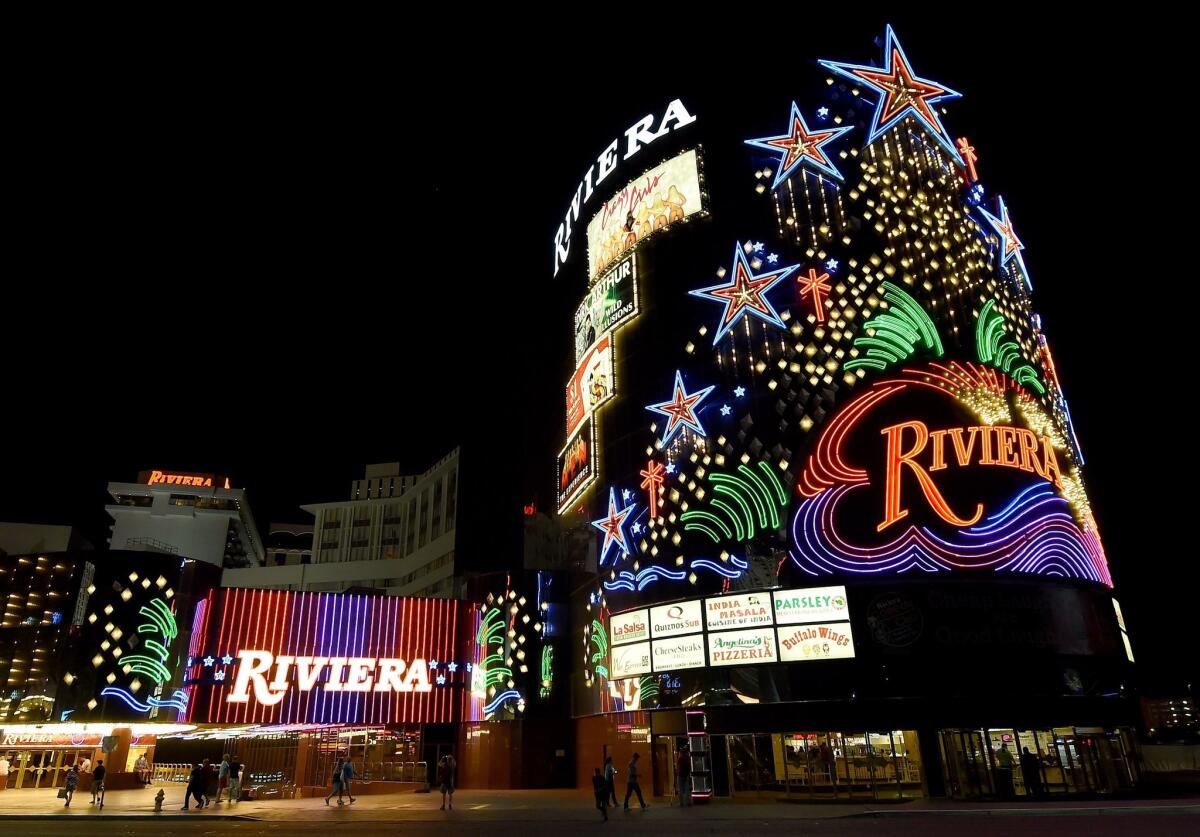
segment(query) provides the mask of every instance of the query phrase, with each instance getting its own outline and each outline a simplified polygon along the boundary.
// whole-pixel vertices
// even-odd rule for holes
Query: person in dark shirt
[[[599,767],[596,767],[592,779],[596,807],[601,813],[604,821],[608,820],[607,812],[608,792],[608,785]]]
[[[228,778],[229,802],[236,802],[240,801],[240,797],[242,782],[242,777],[245,770],[245,765],[241,762],[237,755],[234,755],[229,763],[229,774]]]
[[[92,773],[92,789],[93,797],[92,804],[99,802],[99,809],[103,809],[104,805],[104,800],[105,786],[104,782],[107,770],[104,766],[103,760],[98,760],[97,764]]]
[[[199,763],[195,763],[190,773],[188,783],[186,787],[184,804],[180,810],[189,810],[189,804],[193,797],[197,804],[197,809],[203,807],[203,800],[202,796],[204,776],[204,772],[202,767]]]

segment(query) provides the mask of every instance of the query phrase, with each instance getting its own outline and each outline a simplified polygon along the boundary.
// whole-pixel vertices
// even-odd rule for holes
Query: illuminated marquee
[[[159,470],[154,470],[147,472],[142,472],[139,476],[139,481],[149,485],[171,485],[201,487],[222,487],[226,489],[230,489],[230,482],[228,477],[220,477],[210,474],[203,474],[172,472],[166,472]]]
[[[566,397],[567,435],[572,437],[585,420],[599,407],[615,395],[615,385],[613,359],[613,336],[609,334],[602,337],[585,352],[567,386]]]
[[[473,666],[457,663],[461,603],[453,600],[422,599],[229,588],[213,592],[198,608],[185,668],[184,689],[188,694],[187,722],[227,724],[452,722],[461,718]]]
[[[577,363],[582,360],[588,348],[604,335],[612,332],[618,327],[636,317],[638,313],[637,270],[636,254],[631,254],[611,267],[589,290],[574,315],[575,339],[575,359]]]
[[[555,276],[569,255],[573,225],[579,220],[581,209],[593,196],[595,187],[604,181],[617,167],[620,139],[614,139],[598,157],[595,164],[589,167],[575,191],[563,221],[556,231],[554,238],[554,262],[553,271]],[[648,114],[626,130],[626,150],[622,159],[628,160],[649,143],[668,134],[673,129],[677,130],[696,121],[696,117],[690,114],[679,98],[669,103],[656,129],[651,130],[655,124],[654,114]]]
[[[557,484],[556,497],[558,514],[563,514],[571,505],[598,477],[597,452],[594,416],[588,416],[578,431],[558,454],[556,461]]]

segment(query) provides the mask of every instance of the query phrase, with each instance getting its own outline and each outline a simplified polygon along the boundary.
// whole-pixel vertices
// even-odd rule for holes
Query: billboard
[[[698,634],[692,636],[652,641],[653,669],[655,673],[694,668],[701,668],[705,666],[705,643],[702,635]]]
[[[315,593],[229,588],[212,593],[198,610],[184,671],[189,723],[233,724],[453,722],[460,717],[463,691],[470,675],[465,661],[457,662],[457,631],[462,603],[453,600]]]
[[[826,587],[776,591],[773,595],[775,618],[776,624],[784,625],[823,621],[844,620],[849,618],[846,590],[844,586]]]
[[[703,631],[703,617],[700,599],[650,608],[651,633],[654,639],[695,633]]]
[[[711,630],[719,630],[757,625],[773,625],[771,606],[771,594],[768,592],[739,594],[707,599],[704,603],[707,628]]]
[[[642,176],[629,182],[603,205],[587,226],[589,277],[597,276],[638,242],[653,233],[702,210],[698,153],[694,149],[682,153],[645,172]]]
[[[595,481],[598,475],[595,425],[593,417],[589,416],[582,424],[577,432],[557,455],[556,464],[556,476],[557,480],[556,495],[557,510],[560,515]]]
[[[566,396],[567,436],[572,438],[585,420],[602,404],[615,395],[613,357],[613,338],[611,334],[604,336],[586,350],[567,385]]]
[[[649,639],[650,637],[648,614],[646,608],[625,613],[610,616],[610,637],[613,645],[621,644]]]
[[[634,644],[616,647],[611,649],[611,661],[610,676],[613,681],[628,677],[650,673],[652,668],[651,663],[650,642],[641,642]]]
[[[619,326],[635,317],[638,312],[636,254],[631,253],[609,269],[587,292],[574,315],[575,343],[575,359],[577,363],[582,359],[586,351],[599,337],[612,332]]]
[[[756,628],[747,630],[713,633],[707,635],[709,663],[713,667],[772,663],[777,662],[775,631],[770,628]]]
[[[853,658],[855,654],[852,632],[850,622],[807,624],[777,629],[780,659],[786,662],[831,659]]]

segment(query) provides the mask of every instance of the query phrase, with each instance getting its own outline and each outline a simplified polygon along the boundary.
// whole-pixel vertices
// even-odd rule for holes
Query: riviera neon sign
[[[909,515],[901,501],[901,476],[904,465],[910,468],[931,507],[942,520],[962,528],[977,523],[983,514],[983,503],[978,503],[971,518],[961,518],[953,512],[928,472],[945,470],[952,461],[962,468],[971,464],[1015,468],[1037,475],[1061,488],[1060,469],[1048,437],[1039,438],[1027,428],[988,425],[930,431],[922,421],[907,421],[884,428],[880,433],[887,437],[885,507],[885,517],[876,530],[881,531]],[[914,459],[929,446],[932,456],[931,462],[926,469]],[[946,438],[951,440],[954,456],[953,460],[946,460]],[[912,436],[911,445],[906,451],[904,437],[909,430]]]
[[[432,688],[425,658],[416,658],[409,662],[399,658],[302,656],[274,655],[271,651],[243,650],[238,653],[239,663],[234,687],[226,699],[229,703],[245,703],[249,701],[252,686],[256,702],[268,706],[278,704],[292,687],[305,692],[316,689],[323,673],[328,671],[327,679],[319,687],[326,692],[430,692]],[[274,672],[269,682],[267,676],[273,668]],[[294,669],[295,682],[290,678]]]

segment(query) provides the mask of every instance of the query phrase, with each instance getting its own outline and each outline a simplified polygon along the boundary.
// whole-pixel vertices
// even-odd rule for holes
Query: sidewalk
[[[441,794],[408,793],[360,796],[355,804],[325,806],[323,799],[249,801],[181,811],[183,791],[181,786],[166,786],[167,797],[162,814],[153,812],[153,799],[158,789],[109,792],[103,812],[89,804],[90,794],[78,793],[70,808],[64,808],[53,789],[0,791],[0,819],[84,818],[129,819],[157,818],[184,819],[242,819],[264,821],[434,821],[452,818],[458,822],[531,821],[591,822],[598,818],[590,794],[579,790],[459,791],[453,812],[440,812]],[[902,803],[812,803],[785,804],[771,800],[720,801],[684,811],[653,800],[648,810],[614,811],[609,816],[660,819],[697,817],[709,822],[742,821],[752,818],[780,821],[821,820],[854,817],[974,816],[1114,814],[1200,814],[1199,798],[1132,800],[1062,800],[1037,803],[960,802],[945,800],[918,800]]]

